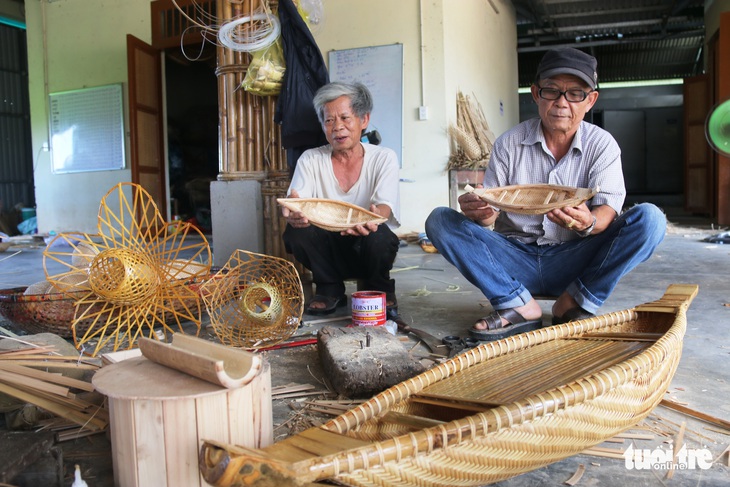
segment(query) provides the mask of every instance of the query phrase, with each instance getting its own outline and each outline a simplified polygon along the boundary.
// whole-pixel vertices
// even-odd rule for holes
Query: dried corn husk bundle
[[[458,92],[457,97],[457,125],[450,125],[448,131],[452,144],[452,153],[449,159],[447,169],[477,169],[486,167],[495,137],[489,127],[480,105],[477,101],[473,101],[468,95]]]

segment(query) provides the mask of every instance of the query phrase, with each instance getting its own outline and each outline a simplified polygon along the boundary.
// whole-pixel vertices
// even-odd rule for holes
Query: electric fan
[[[705,125],[705,133],[709,144],[715,151],[722,155],[730,157],[730,99],[716,105],[710,112],[707,117]]]

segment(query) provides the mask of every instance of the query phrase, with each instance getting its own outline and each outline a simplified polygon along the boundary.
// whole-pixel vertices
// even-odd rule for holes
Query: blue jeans
[[[642,203],[632,207],[616,218],[607,229],[599,234],[554,245],[525,244],[483,227],[450,208],[440,207],[433,210],[426,222],[426,233],[438,251],[487,297],[494,309],[514,308],[528,303],[534,294],[560,295],[566,290],[584,310],[595,314],[608,297],[622,277],[648,258],[663,239],[666,231],[666,218],[662,211],[652,204]]]

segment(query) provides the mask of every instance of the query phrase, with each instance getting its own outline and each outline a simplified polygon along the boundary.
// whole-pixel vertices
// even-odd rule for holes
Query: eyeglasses
[[[552,101],[557,100],[562,96],[565,96],[565,98],[568,102],[575,103],[583,102],[587,97],[591,93],[596,90],[588,92],[578,89],[571,89],[563,91],[553,88],[539,88],[538,93],[539,97],[543,99]]]

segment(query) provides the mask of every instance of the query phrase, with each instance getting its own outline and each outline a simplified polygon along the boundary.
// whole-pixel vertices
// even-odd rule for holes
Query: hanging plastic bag
[[[285,61],[280,36],[276,41],[269,46],[263,49],[252,53],[252,58],[243,81],[242,86],[245,90],[253,94],[264,96],[278,95],[281,91],[283,78],[285,70]]]

